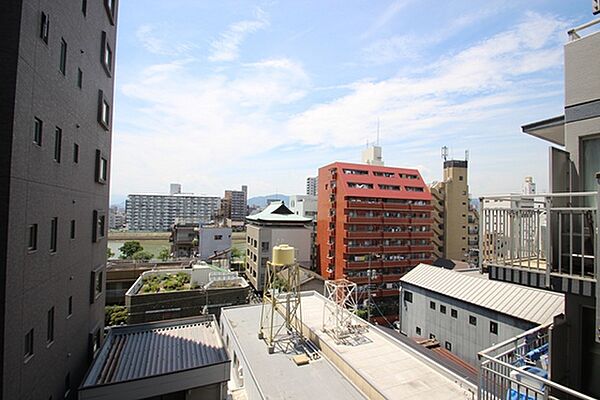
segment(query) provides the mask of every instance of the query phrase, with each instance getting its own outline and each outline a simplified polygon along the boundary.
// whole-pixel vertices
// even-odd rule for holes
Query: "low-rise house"
[[[198,258],[201,260],[206,261],[210,258],[231,248],[231,240],[232,228],[228,227],[208,226],[200,226],[198,233]]]
[[[169,240],[171,243],[171,253],[173,257],[192,257],[198,252],[198,223],[190,222],[177,222],[171,226],[171,233]]]

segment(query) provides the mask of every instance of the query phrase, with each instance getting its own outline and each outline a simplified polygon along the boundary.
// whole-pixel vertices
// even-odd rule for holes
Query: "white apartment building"
[[[177,220],[197,223],[208,222],[218,213],[220,205],[220,198],[216,196],[202,196],[180,192],[180,185],[171,185],[171,188],[179,188],[179,190],[171,190],[170,194],[158,193],[151,193],[129,194],[126,203],[126,215],[128,229],[135,231],[169,231],[172,225]]]
[[[306,194],[309,195],[313,196],[317,196],[318,178],[316,177],[308,177],[306,183]]]
[[[309,218],[316,220],[317,212],[317,197],[312,195],[293,195],[289,197],[289,208],[293,213],[302,217]]]

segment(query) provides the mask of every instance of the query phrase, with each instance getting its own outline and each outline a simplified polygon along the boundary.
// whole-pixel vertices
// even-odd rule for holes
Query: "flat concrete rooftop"
[[[474,386],[428,358],[374,326],[370,325],[368,330],[353,344],[339,344],[323,330],[323,320],[326,298],[314,292],[302,292],[302,316],[306,331],[312,342],[318,344],[324,358],[305,367],[298,367],[283,354],[268,355],[265,343],[257,339],[261,305],[230,308],[223,309],[221,318],[227,318],[234,329],[235,333],[254,374],[265,393],[274,398],[339,398],[350,399],[365,396],[369,398],[402,399],[474,399],[476,391]],[[356,324],[367,324],[363,319],[356,318]],[[281,392],[282,388],[291,392]]]

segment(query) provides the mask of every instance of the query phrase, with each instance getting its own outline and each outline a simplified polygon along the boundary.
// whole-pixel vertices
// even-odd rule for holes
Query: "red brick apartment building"
[[[431,195],[418,170],[370,165],[335,162],[319,169],[318,186],[317,247],[318,255],[317,266],[325,279],[346,278],[358,284],[359,301],[364,301],[368,295],[368,269],[377,270],[371,280],[371,296],[377,307],[372,307],[372,319],[380,323],[393,322],[398,319],[398,308],[399,304],[398,283],[401,276],[420,263],[432,263],[433,244]]]

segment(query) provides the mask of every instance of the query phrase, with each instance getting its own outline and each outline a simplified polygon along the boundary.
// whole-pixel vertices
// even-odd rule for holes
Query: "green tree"
[[[146,262],[150,260],[154,257],[154,254],[151,253],[143,250],[141,250],[137,252],[131,257],[136,261],[139,261]]]
[[[170,257],[170,252],[168,248],[162,248],[159,253],[158,256],[159,259],[163,261],[163,262],[168,260]]]
[[[239,259],[243,257],[243,254],[240,249],[234,247],[231,251],[231,258],[234,259]]]
[[[105,325],[108,326],[118,325],[127,323],[128,313],[126,306],[114,305],[112,306],[105,306]]]
[[[124,259],[131,259],[135,253],[137,253],[141,251],[143,251],[143,247],[141,245],[139,241],[127,241],[118,249],[121,253],[121,258]]]
[[[112,259],[115,255],[115,254],[110,247],[107,247],[106,251],[107,257],[107,259]]]

